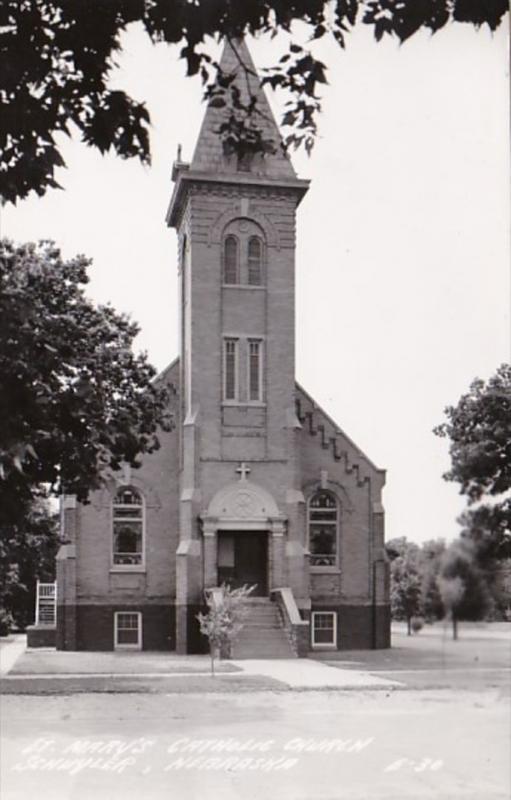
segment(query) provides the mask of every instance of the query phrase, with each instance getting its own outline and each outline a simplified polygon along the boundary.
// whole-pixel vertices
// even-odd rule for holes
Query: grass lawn
[[[16,662],[9,675],[72,674],[138,674],[201,673],[210,671],[210,656],[178,656],[174,653],[156,652],[74,652],[50,650],[34,650],[25,651]],[[219,673],[240,672],[239,668],[225,662],[217,662],[216,668]]]
[[[50,678],[19,678],[13,677],[2,681],[0,685],[0,694],[33,695],[68,695],[97,693],[116,694],[162,694],[211,693],[234,694],[262,691],[288,691],[289,686],[279,681],[263,676],[225,674],[213,677],[208,675],[178,675],[170,677],[165,676],[146,678],[130,676],[103,677],[87,677],[63,679],[62,677]]]

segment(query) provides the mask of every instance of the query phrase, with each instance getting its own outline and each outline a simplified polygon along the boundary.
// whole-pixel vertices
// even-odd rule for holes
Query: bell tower
[[[298,598],[307,594],[307,578],[304,574],[303,511],[297,438],[299,425],[295,412],[295,212],[309,184],[297,178],[289,158],[282,151],[280,134],[244,41],[226,43],[220,64],[223,73],[231,76],[243,102],[257,96],[257,122],[265,140],[274,142],[273,152],[240,157],[227,151],[218,131],[230,108],[211,103],[207,108],[191,163],[175,162],[173,171],[174,187],[166,222],[178,233],[180,284],[180,386],[180,525],[176,572],[177,650],[187,653],[194,649],[195,615],[203,603],[203,589],[219,584],[219,524],[206,509],[216,507],[214,498],[238,481],[248,486],[247,476],[273,510],[264,525],[268,541],[268,589],[292,585]],[[240,505],[239,518],[222,523],[247,530],[252,526]]]

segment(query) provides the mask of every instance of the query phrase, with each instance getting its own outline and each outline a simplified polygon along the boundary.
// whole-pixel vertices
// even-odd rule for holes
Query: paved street
[[[234,695],[134,695],[8,696],[2,698],[2,800],[24,800],[35,795],[60,800],[114,800],[187,798],[241,800],[264,797],[294,800],[380,800],[421,798],[477,800],[509,800],[509,749],[510,745],[509,698],[499,691],[472,693],[445,691],[365,691],[347,692],[270,692]]]
[[[216,679],[207,675],[208,659],[157,653],[134,654],[29,652],[2,659],[7,674],[2,681],[1,800],[25,800],[33,795],[59,800],[168,800],[172,798],[210,800],[261,800],[407,800],[427,798],[438,800],[509,800],[511,789],[511,696],[509,674],[510,654],[508,629],[487,628],[454,642],[440,630],[428,630],[426,636],[408,637],[397,629],[391,651],[329,653],[312,660],[225,663]]]

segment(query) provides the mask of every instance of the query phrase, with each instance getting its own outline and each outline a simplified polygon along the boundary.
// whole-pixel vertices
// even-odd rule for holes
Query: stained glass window
[[[261,349],[261,341],[252,340],[248,342],[249,350],[248,376],[249,390],[248,394],[250,401],[258,401],[262,399],[262,372]]]
[[[248,242],[248,249],[247,253],[248,259],[248,284],[257,286],[262,284],[262,243],[260,238],[256,236],[251,236]]]
[[[113,565],[118,566],[134,566],[141,565],[143,561],[143,538],[144,516],[143,502],[141,494],[132,487],[122,487],[116,493],[113,505]]]
[[[224,245],[224,271],[223,282],[226,284],[236,284],[239,282],[238,273],[238,243],[236,237],[229,235],[225,238]]]
[[[237,340],[231,339],[224,339],[224,400],[237,400],[237,348],[238,344]]]
[[[310,561],[311,567],[333,567],[337,566],[338,534],[338,504],[336,498],[329,492],[325,490],[320,490],[313,495],[309,502],[308,516]]]

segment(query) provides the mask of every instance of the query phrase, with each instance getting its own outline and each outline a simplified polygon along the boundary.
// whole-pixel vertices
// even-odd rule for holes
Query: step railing
[[[37,581],[36,594],[36,604],[35,625],[56,626],[56,614],[57,586],[57,582],[48,583],[44,583]]]
[[[302,619],[291,588],[286,587],[272,590],[271,595],[271,599],[276,603],[279,610],[283,626],[286,632],[293,651],[297,657],[306,657],[309,651],[310,629],[309,621]]]

